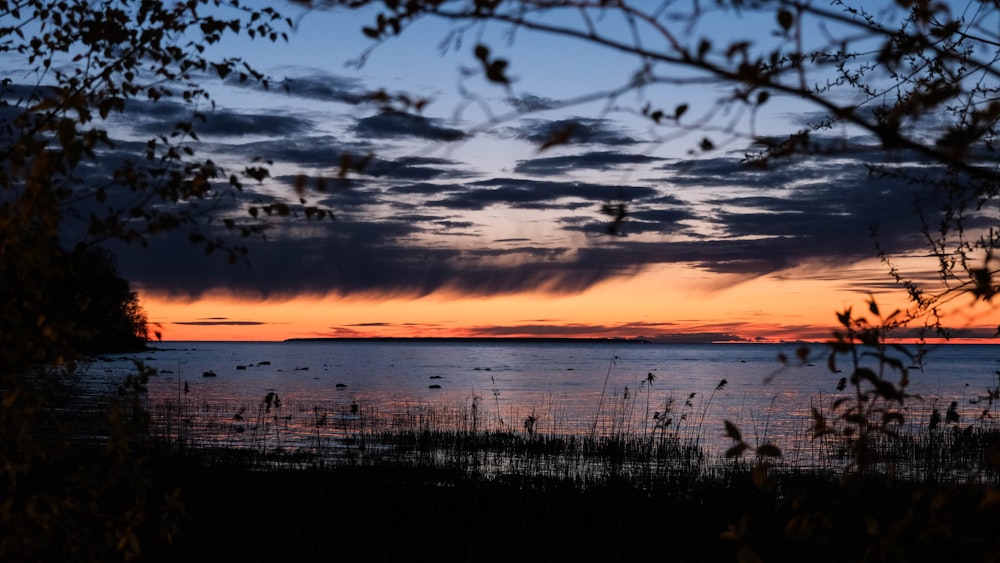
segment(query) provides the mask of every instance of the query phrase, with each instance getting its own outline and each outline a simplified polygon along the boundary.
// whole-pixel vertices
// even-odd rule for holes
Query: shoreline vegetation
[[[736,425],[709,414],[712,397],[695,398],[695,392],[667,399],[665,412],[646,412],[635,394],[609,393],[601,410],[579,430],[569,433],[534,409],[507,405],[503,409],[476,395],[470,403],[446,404],[357,402],[346,399],[313,402],[284,398],[278,389],[265,392],[258,400],[204,400],[180,393],[145,402],[149,436],[163,448],[201,457],[207,463],[244,465],[255,470],[347,466],[404,466],[465,471],[486,478],[525,474],[568,479],[582,486],[611,479],[645,487],[681,472],[706,477],[735,464],[744,453],[767,465],[771,472],[812,473],[832,478],[862,470],[881,472],[895,479],[917,482],[975,483],[1000,487],[1000,429],[994,421],[997,409],[990,403],[977,419],[960,421],[954,405],[946,412],[901,424],[891,432],[869,437],[870,468],[859,468],[855,435],[797,425],[795,434],[769,435],[766,420],[743,419],[753,436],[744,438]],[[726,387],[725,379],[714,390]]]
[[[991,490],[969,485],[919,484],[880,478],[836,480],[803,473],[760,479],[753,469],[736,469],[711,479],[682,478],[646,490],[615,479],[582,487],[569,480],[513,477],[488,480],[449,469],[382,466],[356,466],[258,471],[226,465],[203,466],[198,459],[175,455],[154,462],[156,482],[163,487],[179,487],[184,493],[185,520],[172,545],[153,546],[149,561],[323,561],[356,559],[368,561],[987,561],[997,558],[996,525],[1000,516]]]
[[[181,491],[184,515],[170,544],[153,542],[147,555],[151,561],[323,561],[358,558],[368,561],[608,561],[991,561],[1000,558],[996,529],[1000,522],[1000,432],[989,419],[960,425],[944,416],[937,424],[912,424],[904,431],[872,434],[860,453],[857,433],[816,433],[802,437],[823,444],[826,466],[800,467],[783,461],[776,444],[747,444],[736,427],[725,430],[744,455],[710,454],[699,443],[705,425],[722,426],[722,420],[691,420],[685,432],[666,425],[641,434],[613,424],[589,435],[557,436],[536,430],[529,419],[504,422],[486,408],[414,413],[410,417],[382,416],[376,405],[336,410],[286,405],[277,392],[269,392],[256,404],[218,406],[217,427],[198,428],[194,421],[205,406],[166,399],[145,406],[150,418],[143,434],[155,491]],[[310,423],[316,441],[292,442],[288,426],[293,419]],[[611,419],[628,415],[613,403],[606,406]],[[224,437],[222,447],[202,439]]]
[[[35,560],[228,561],[515,561],[1000,561],[1000,429],[993,420],[1000,405],[1000,385],[981,406],[983,417],[958,420],[946,411],[929,420],[901,419],[907,381],[895,378],[913,360],[868,334],[850,329],[828,347],[850,398],[845,404],[814,409],[812,426],[793,439],[812,443],[818,463],[797,465],[785,437],[768,443],[749,436],[757,432],[708,415],[707,403],[661,413],[648,427],[633,418],[649,414],[637,395],[607,394],[588,432],[570,436],[549,431],[529,413],[514,418],[487,399],[458,406],[411,410],[406,416],[376,403],[306,404],[271,391],[246,402],[210,403],[184,392],[151,398],[144,384],[156,371],[137,361],[136,373],[115,389],[83,389],[78,373],[56,392],[33,435],[51,444],[7,501],[31,514],[39,497],[55,503],[39,524],[27,520],[5,532],[6,554],[28,553]],[[724,432],[731,446],[727,452],[707,451],[704,436]],[[803,354],[786,362],[817,360]],[[81,482],[68,497],[64,486]]]
[[[776,437],[708,415],[714,391],[701,403],[680,401],[647,424],[635,422],[650,413],[637,393],[603,393],[587,431],[571,435],[548,431],[532,411],[504,411],[487,397],[460,405],[415,408],[402,412],[377,403],[306,403],[272,390],[250,400],[213,403],[189,394],[179,378],[176,393],[151,397],[145,384],[157,371],[137,360],[137,374],[115,389],[86,392],[70,385],[51,411],[55,455],[36,461],[35,482],[18,490],[59,498],[61,481],[50,477],[84,470],[83,483],[98,483],[96,491],[83,488],[71,506],[89,506],[95,513],[126,516],[93,521],[78,517],[68,529],[49,528],[23,552],[53,561],[86,536],[98,555],[76,557],[83,560],[186,561],[504,561],[991,561],[1000,559],[1000,430],[995,421],[1000,403],[1000,381],[980,405],[982,416],[960,420],[952,408],[921,419],[909,417],[908,365],[919,359],[883,339],[884,330],[843,314],[844,330],[825,345],[832,377],[847,392],[830,404],[812,404],[812,422],[800,435]],[[803,347],[778,362],[789,365],[820,360]],[[730,445],[724,452],[706,447],[708,434],[723,434]],[[794,455],[792,441],[810,444],[812,457],[804,460]],[[33,511],[33,496],[12,500]]]
[[[151,434],[149,464],[158,490],[182,490],[184,519],[172,544],[154,548],[150,561],[274,560],[319,561],[359,558],[369,561],[651,560],[674,561],[993,561],[1000,553],[995,531],[1000,519],[998,476],[990,461],[1000,437],[993,429],[968,432],[945,429],[922,440],[905,437],[876,446],[880,461],[863,472],[854,467],[796,468],[762,454],[737,459],[708,456],[690,441],[625,435],[565,437],[539,435],[526,429],[443,431],[426,420],[399,421],[382,431],[366,430],[365,416],[339,418],[349,432],[340,438],[298,449],[281,445],[281,415],[273,397],[243,434],[254,436],[254,448],[203,448],[191,440]],[[904,458],[923,467],[922,477],[901,470]],[[969,473],[962,475],[953,470],[959,454]],[[315,418],[317,430],[338,423],[331,419]],[[154,425],[163,410],[152,407]]]

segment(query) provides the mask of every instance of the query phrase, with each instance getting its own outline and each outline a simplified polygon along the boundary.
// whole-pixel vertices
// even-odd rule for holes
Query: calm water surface
[[[525,418],[534,416],[536,431],[545,433],[632,432],[641,435],[651,430],[656,412],[672,419],[671,427],[684,437],[695,438],[714,451],[728,446],[722,435],[722,420],[737,422],[749,442],[773,441],[786,447],[807,437],[812,407],[827,409],[832,400],[847,393],[836,390],[838,379],[851,371],[844,358],[838,374],[830,371],[823,346],[813,345],[811,359],[802,366],[794,359],[796,345],[733,344],[691,345],[570,343],[326,342],[272,343],[246,342],[168,342],[157,344],[159,350],[138,355],[109,357],[90,366],[95,384],[112,384],[127,373],[136,358],[161,372],[148,385],[151,405],[180,405],[188,426],[206,425],[205,418],[215,418],[213,439],[233,442],[236,429],[259,411],[268,392],[281,398],[280,416],[291,446],[298,431],[304,444],[315,432],[318,415],[349,420],[352,407],[387,418],[418,414],[434,426],[469,425],[473,411],[479,428],[512,428],[521,432]],[[956,400],[964,421],[972,420],[983,408],[969,402],[996,385],[1000,356],[999,345],[943,345],[931,348],[921,368],[911,368],[909,391],[922,397],[908,402],[908,422],[925,424],[931,408],[945,409]],[[776,357],[783,352],[796,366],[783,369]]]

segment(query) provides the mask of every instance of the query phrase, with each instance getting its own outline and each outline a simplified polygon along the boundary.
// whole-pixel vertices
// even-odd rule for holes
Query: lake
[[[101,358],[83,368],[89,382],[98,387],[114,385],[131,370],[135,359],[160,371],[149,383],[148,395],[159,433],[182,436],[200,445],[246,446],[262,438],[252,430],[265,421],[277,428],[271,443],[284,448],[309,447],[318,441],[335,440],[364,415],[392,424],[417,424],[433,429],[476,429],[525,431],[529,417],[533,432],[551,435],[630,433],[643,437],[668,419],[667,430],[717,453],[732,443],[723,436],[723,419],[734,422],[751,445],[770,441],[784,448],[787,460],[804,459],[810,455],[811,408],[825,412],[836,398],[850,396],[851,388],[838,392],[838,380],[852,372],[846,358],[839,358],[836,374],[827,365],[828,349],[815,343],[806,362],[796,360],[796,344],[654,344],[621,342],[383,341],[319,341],[315,342],[161,342],[155,351]],[[927,424],[932,409],[946,410],[954,400],[963,425],[972,422],[987,404],[976,399],[997,386],[1000,345],[931,345],[921,367],[901,354],[896,354],[910,370],[909,392],[921,396],[906,402],[907,424]],[[777,360],[780,353],[791,359],[787,368]]]

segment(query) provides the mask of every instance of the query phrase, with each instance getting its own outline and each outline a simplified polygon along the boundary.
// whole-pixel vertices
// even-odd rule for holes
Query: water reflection
[[[175,343],[137,358],[161,371],[149,385],[148,399],[156,433],[176,443],[202,448],[244,448],[265,451],[300,451],[333,456],[357,454],[360,446],[375,448],[383,436],[394,432],[513,433],[539,441],[590,436],[634,439],[638,445],[668,439],[677,444],[695,444],[710,455],[720,456],[733,442],[724,435],[723,420],[732,421],[750,445],[780,444],[787,462],[821,464],[833,446],[812,436],[813,412],[832,417],[829,405],[852,392],[836,389],[841,374],[830,373],[823,362],[792,367],[776,374],[778,352],[792,356],[795,346],[759,345],[666,346],[570,344],[324,343]],[[942,413],[955,400],[961,421],[970,423],[985,407],[974,400],[994,384],[997,346],[948,346],[932,352],[924,369],[911,374],[911,393],[920,394],[904,404],[905,429],[923,433],[935,407]],[[91,385],[107,387],[132,369],[135,356],[121,356],[93,365]]]

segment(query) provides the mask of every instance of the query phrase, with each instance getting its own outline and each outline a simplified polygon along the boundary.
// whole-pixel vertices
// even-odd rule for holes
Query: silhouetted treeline
[[[146,316],[128,282],[119,275],[113,255],[101,249],[92,247],[81,247],[69,252],[56,245],[39,245],[29,254],[0,263],[0,307],[3,331],[0,343],[6,351],[1,353],[7,366],[17,367],[63,361],[90,354],[142,350],[147,342]]]

